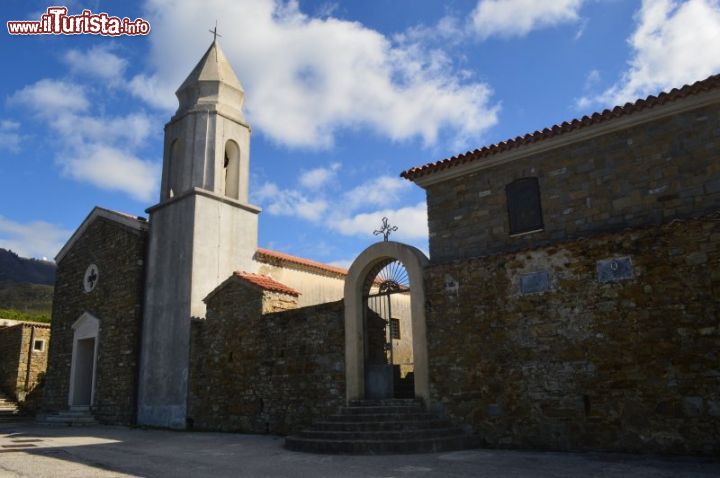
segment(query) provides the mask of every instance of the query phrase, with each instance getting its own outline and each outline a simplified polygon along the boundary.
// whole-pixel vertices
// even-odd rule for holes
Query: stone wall
[[[277,294],[264,292],[234,281],[212,296],[207,303],[207,321],[193,321],[189,402],[189,422],[194,428],[241,432],[286,434],[306,426],[318,418],[336,412],[345,400],[344,361],[344,319],[342,301],[273,313],[261,313],[277,300]]]
[[[428,304],[427,329],[432,397],[456,422],[470,424],[490,446],[540,448],[561,450],[596,449],[641,452],[720,454],[720,240],[720,213],[699,218],[593,236],[547,247],[429,266],[425,274]],[[632,273],[623,280],[602,283],[598,280],[597,261],[628,256],[632,262]],[[547,272],[547,292],[522,293],[541,289],[542,282],[520,284],[532,272]]]
[[[23,352],[22,347],[23,328],[21,324],[12,327],[8,327],[0,329],[0,387],[2,391],[10,395],[13,399],[17,399],[17,393],[19,381],[20,358]]]
[[[716,104],[536,154],[429,186],[427,192],[430,241],[430,256],[433,262],[443,262],[503,251],[510,251],[582,236],[592,231],[615,230],[642,224],[660,224],[663,220],[716,210],[720,205],[720,106]],[[524,177],[537,177],[539,181],[544,224],[544,231],[510,237],[505,186],[515,180]]]
[[[72,326],[86,311],[100,320],[98,352],[95,375],[95,390],[93,410],[96,419],[104,423],[127,424],[134,422],[136,413],[136,388],[139,346],[138,337],[142,314],[142,299],[146,232],[132,229],[104,218],[98,218],[93,221],[58,264],[52,318],[51,340],[43,410],[52,413],[68,408],[69,387],[74,333]],[[89,264],[97,264],[99,271],[99,279],[93,292],[85,293],[83,287],[84,274]]]
[[[28,394],[32,393],[45,374],[47,363],[47,358],[50,327],[45,324],[38,324],[23,323],[10,327],[0,328],[0,387],[13,398],[19,401],[25,401]],[[31,350],[32,343],[38,340],[43,341],[42,350]]]

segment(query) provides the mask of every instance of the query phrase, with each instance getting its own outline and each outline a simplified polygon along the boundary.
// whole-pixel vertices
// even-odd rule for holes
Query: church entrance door
[[[74,399],[71,405],[76,406],[89,406],[91,403],[94,359],[95,339],[93,338],[78,340],[76,350],[77,355],[76,362],[76,368],[73,386],[74,390]]]
[[[74,330],[69,392],[69,406],[74,407],[89,407],[93,404],[94,398],[95,372],[96,368],[98,345],[99,320],[89,313],[85,313],[71,326]]]

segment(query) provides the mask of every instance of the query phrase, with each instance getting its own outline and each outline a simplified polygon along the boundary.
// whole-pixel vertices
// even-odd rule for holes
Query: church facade
[[[177,91],[180,107],[165,128],[165,148],[160,202],[148,209],[148,220],[96,207],[56,257],[58,268],[45,392],[45,412],[84,411],[103,423],[281,434],[293,433],[357,400],[415,397],[430,411],[460,424],[485,446],[713,454],[720,452],[720,268],[720,77],[713,77],[689,86],[402,173],[427,192],[431,259],[415,248],[390,241],[372,245],[346,270],[256,246],[259,208],[248,202],[250,128],[242,113],[244,90],[216,41]]]

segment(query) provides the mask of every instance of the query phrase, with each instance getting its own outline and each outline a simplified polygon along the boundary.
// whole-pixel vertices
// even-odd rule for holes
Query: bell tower
[[[205,318],[204,297],[236,270],[254,270],[252,260],[257,244],[257,220],[260,209],[248,203],[250,128],[242,113],[244,90],[216,39],[176,92],[179,103],[178,110],[166,126],[160,202],[147,210],[150,220],[138,403],[138,423],[179,429],[186,426],[188,368],[191,318]]]

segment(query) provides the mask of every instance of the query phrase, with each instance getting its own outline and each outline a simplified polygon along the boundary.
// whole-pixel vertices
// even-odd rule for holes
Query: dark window
[[[36,339],[38,340],[34,340],[33,349],[35,351],[36,351],[40,352],[44,350],[44,340]]]
[[[399,319],[391,318],[390,321],[390,326],[391,338],[394,339],[398,339],[398,341],[401,337],[400,332],[400,324]]]
[[[539,230],[543,229],[542,209],[541,207],[539,185],[537,178],[523,178],[512,182],[506,186],[507,205],[508,209],[510,229],[510,234],[517,234]]]

